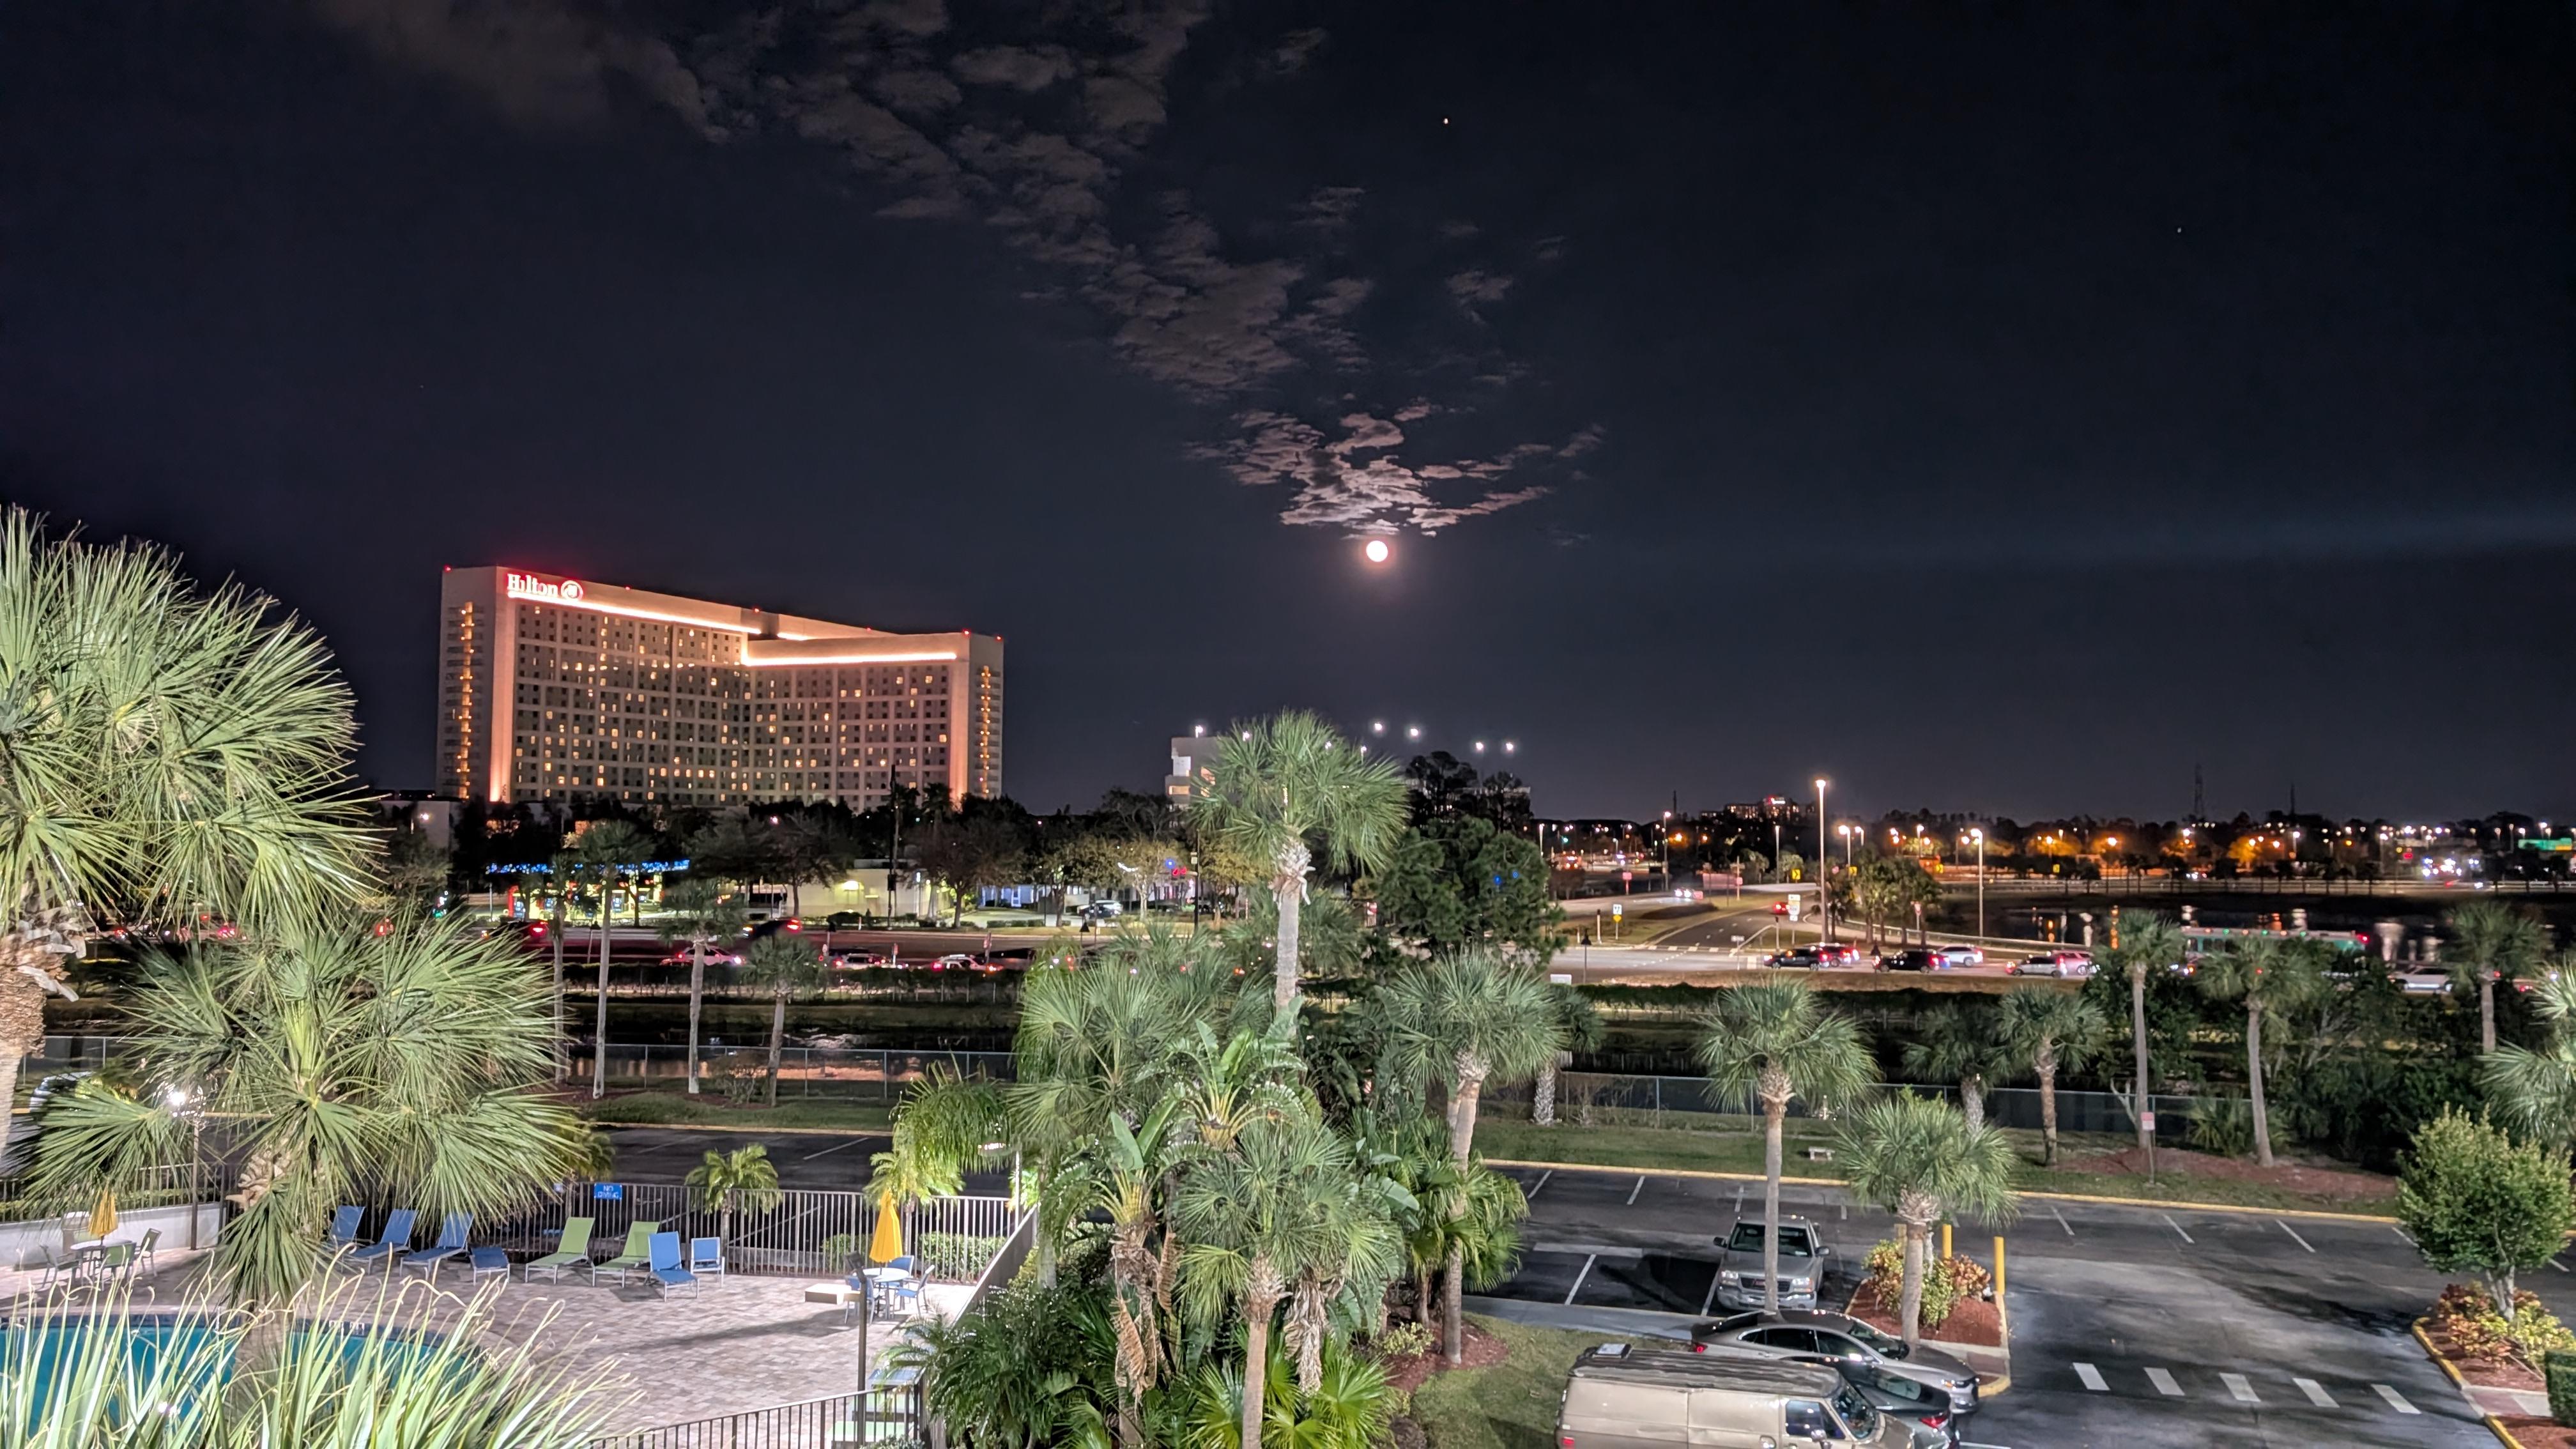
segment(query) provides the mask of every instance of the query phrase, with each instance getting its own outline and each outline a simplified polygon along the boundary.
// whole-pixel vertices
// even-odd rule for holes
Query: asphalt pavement
[[[709,1151],[729,1152],[752,1144],[766,1147],[783,1189],[857,1191],[866,1185],[872,1155],[890,1149],[891,1138],[882,1133],[734,1132],[676,1128],[618,1127],[602,1129],[616,1151],[612,1171],[619,1180],[641,1183],[680,1183]],[[1008,1189],[1006,1172],[968,1174],[964,1190],[970,1195],[1003,1195]]]
[[[1970,1441],[2019,1449],[2086,1449],[2090,1446],[2472,1446],[2494,1441],[2407,1331],[2442,1286],[2391,1224],[2278,1215],[2029,1200],[2007,1238],[2007,1304],[2013,1332],[2012,1385],[1969,1421]],[[1741,1213],[1760,1214],[1760,1183],[1659,1175],[1512,1168],[1532,1201],[1521,1271],[1487,1295],[1497,1312],[1611,1332],[1685,1334],[1691,1320],[1712,1312],[1716,1237]],[[1849,1297],[1870,1244],[1893,1235],[1890,1216],[1830,1188],[1787,1186],[1783,1210],[1814,1218],[1838,1256],[1828,1301]],[[2576,1277],[2548,1271],[2536,1287],[2556,1312],[2576,1305]],[[1993,1229],[1961,1226],[1960,1248],[1988,1258]]]

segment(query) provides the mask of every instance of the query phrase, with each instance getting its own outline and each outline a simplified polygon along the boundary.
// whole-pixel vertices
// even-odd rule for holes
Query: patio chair
[[[618,1255],[593,1269],[593,1282],[602,1274],[613,1274],[622,1285],[629,1273],[647,1270],[650,1263],[650,1242],[661,1226],[657,1221],[640,1221],[632,1224],[623,1248]]]
[[[592,1216],[567,1218],[557,1250],[529,1262],[523,1270],[523,1279],[533,1282],[541,1275],[560,1280],[567,1268],[578,1267],[595,1276],[595,1266],[589,1255],[589,1245],[594,1223]]]
[[[690,1240],[686,1267],[691,1273],[703,1277],[724,1277],[726,1270],[722,1241],[719,1237],[695,1237]]]
[[[895,1316],[909,1318],[919,1314],[923,1283],[918,1277],[909,1277],[890,1281],[888,1285],[892,1312]]]
[[[146,1230],[137,1247],[137,1258],[140,1269],[147,1273],[155,1271],[157,1245],[162,1236],[162,1230],[156,1227]]]
[[[386,1262],[389,1273],[396,1256],[409,1252],[417,1210],[397,1209],[389,1213],[382,1236],[377,1243],[357,1248],[347,1254],[348,1261],[354,1264],[370,1264],[380,1259]]]
[[[698,1291],[699,1278],[681,1265],[681,1243],[677,1232],[656,1232],[650,1236],[648,1243],[648,1258],[649,1272],[660,1288],[661,1296],[667,1299],[674,1288],[687,1287],[694,1297]]]
[[[472,1281],[478,1283],[487,1277],[498,1276],[507,1281],[510,1268],[507,1250],[497,1245],[489,1245],[470,1249],[469,1260]]]
[[[433,1280],[445,1260],[466,1255],[473,1217],[470,1213],[452,1212],[444,1216],[437,1241],[429,1248],[409,1254],[402,1259],[403,1266],[420,1269]]]
[[[39,1292],[52,1288],[59,1280],[68,1279],[77,1281],[81,1275],[84,1260],[80,1254],[67,1251],[59,1253],[49,1246],[39,1243],[38,1248],[42,1261],[43,1275],[38,1285]]]
[[[326,1253],[357,1246],[357,1236],[364,1212],[362,1206],[342,1205],[335,1209],[324,1245]]]
[[[92,1281],[101,1287],[130,1277],[136,1258],[136,1245],[130,1242],[109,1243],[95,1260],[91,1271]]]

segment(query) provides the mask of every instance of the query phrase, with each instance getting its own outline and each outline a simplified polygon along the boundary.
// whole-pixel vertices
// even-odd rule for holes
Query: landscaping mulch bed
[[[2545,1416],[2515,1415],[2501,1415],[2496,1418],[2525,1449],[2576,1449],[2576,1428],[2561,1426]]]
[[[2374,1200],[2388,1197],[2392,1189],[2391,1179],[2370,1173],[2285,1163],[2266,1169],[2253,1162],[2161,1146],[2154,1153],[2159,1174],[2249,1182],[2332,1200]],[[2071,1172],[2123,1174],[2146,1178],[2146,1157],[2135,1146],[2113,1153],[2062,1156],[2057,1169]]]
[[[2518,1361],[2510,1358],[2465,1356],[2448,1335],[2433,1328],[2427,1323],[2426,1335],[2440,1355],[2449,1360],[2471,1384],[2479,1386],[2545,1392],[2545,1384],[2539,1375]]]
[[[1423,1353],[1405,1358],[1388,1360],[1383,1364],[1391,1385],[1409,1394],[1420,1387],[1429,1377],[1452,1368],[1436,1341],[1433,1346]],[[1462,1344],[1463,1362],[1455,1367],[1470,1368],[1486,1367],[1503,1362],[1509,1355],[1509,1348],[1504,1342],[1481,1329],[1471,1320],[1465,1325]]]
[[[1969,1299],[1955,1304],[1939,1329],[1923,1328],[1922,1338],[2000,1348],[2004,1346],[2002,1318],[1996,1304],[1982,1299]],[[1865,1282],[1849,1309],[1850,1314],[1893,1336],[1901,1336],[1901,1321],[1892,1304],[1881,1305],[1874,1286]]]

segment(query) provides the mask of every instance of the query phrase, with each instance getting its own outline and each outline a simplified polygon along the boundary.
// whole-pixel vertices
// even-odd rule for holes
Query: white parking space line
[[[2093,1392],[2107,1392],[2108,1388],[2107,1382],[2096,1366],[2090,1363],[2078,1362],[2071,1365],[2085,1388]]]
[[[1597,1260],[1598,1254],[1587,1256],[1584,1264],[1573,1284],[1569,1289],[1563,1301],[1564,1305],[1571,1305]]]
[[[2555,1270],[2564,1273],[2568,1271],[2565,1265],[2558,1257],[2553,1257],[2548,1260],[2551,1267]]]
[[[1645,1175],[1640,1174],[1627,1199],[1627,1206],[1633,1206],[1646,1181]]]
[[[2075,1236],[2071,1226],[2054,1204],[2049,1204],[2049,1212],[2060,1224],[2070,1238]]]
[[[1719,1286],[1719,1280],[1714,1273],[1710,1284],[1699,1310],[1700,1316],[1705,1317],[1709,1315]]]
[[[2416,1246],[2415,1241],[2401,1229],[2392,1225],[2391,1230],[2411,1247]]]
[[[2233,1373],[2221,1373],[2220,1378],[2234,1399],[2239,1402],[2259,1404],[2261,1401],[2254,1391],[2249,1380],[2245,1375]]]
[[[2189,1233],[2180,1227],[2178,1223],[2168,1214],[2158,1214],[2182,1239],[2187,1244],[2192,1244],[2194,1241]]]
[[[2421,1412],[2392,1387],[2383,1383],[2375,1383],[2371,1386],[2393,1410],[2402,1415],[2416,1415]]]
[[[2145,1370],[2151,1382],[2161,1395],[2180,1397],[2185,1394],[2170,1372],[2160,1367],[2151,1367]]]
[[[2276,1223],[2304,1249],[2313,1254],[2316,1250],[2284,1220],[2275,1219]]]
[[[1552,1169],[1543,1170],[1539,1180],[1530,1190],[1526,1197],[1534,1198],[1545,1187],[1552,1176]]]
[[[1735,1211],[1738,1216],[1742,1214],[1745,1189],[1744,1184],[1740,1183],[1736,1187],[1735,1202]]]
[[[2335,1399],[2316,1380],[2305,1378],[2295,1378],[2291,1381],[2298,1386],[2314,1406],[2331,1408],[2337,1406]]]
[[[807,1154],[803,1154],[800,1160],[810,1161],[819,1157],[860,1145],[866,1139],[853,1139]]]

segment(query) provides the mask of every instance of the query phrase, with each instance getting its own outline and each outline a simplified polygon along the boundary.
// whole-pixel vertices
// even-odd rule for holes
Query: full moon
[[[1385,564],[1391,556],[1391,548],[1386,540],[1379,538],[1372,538],[1365,543],[1363,551],[1365,557],[1371,564]]]

